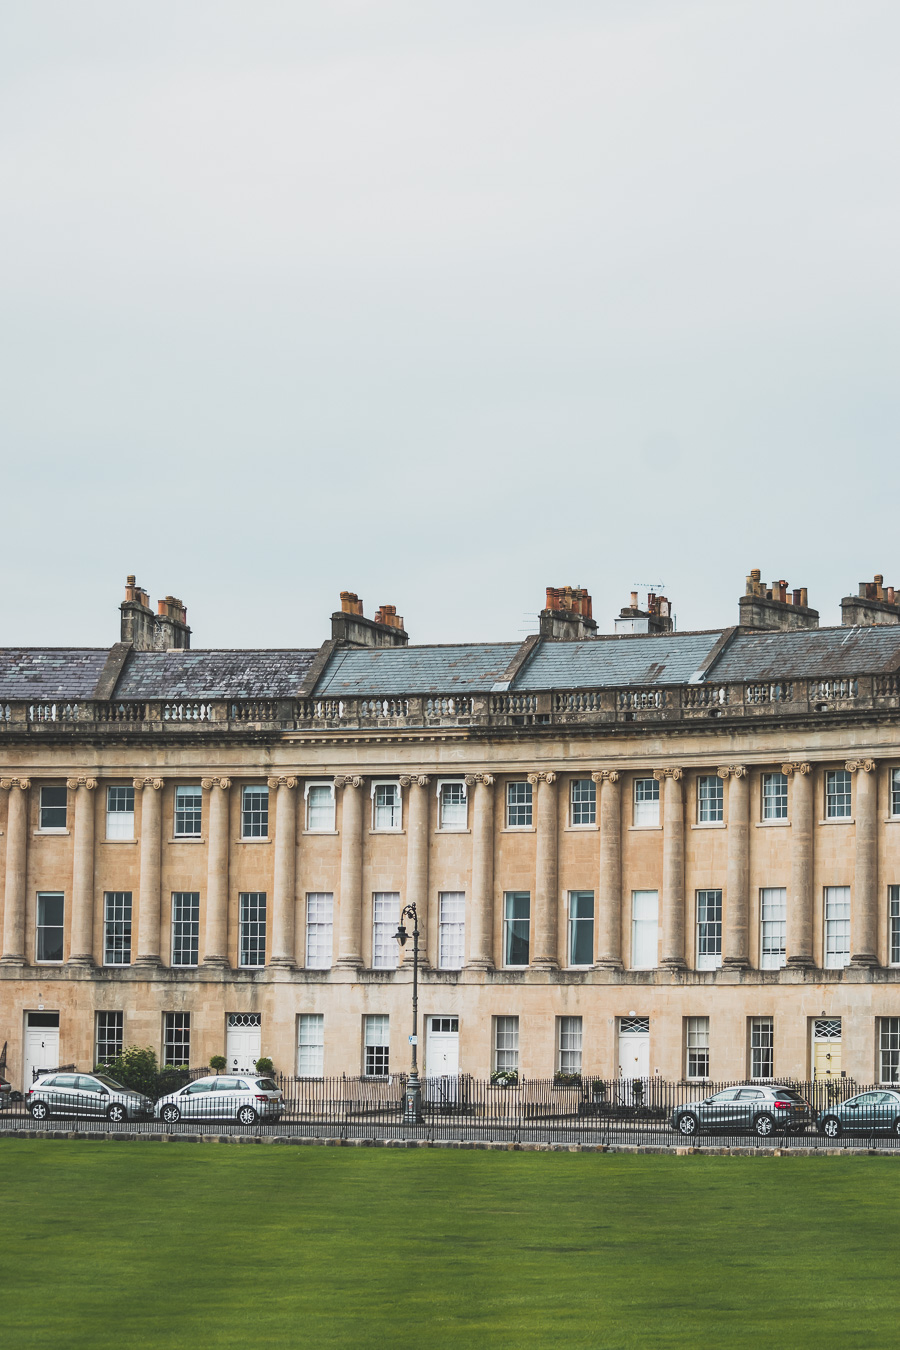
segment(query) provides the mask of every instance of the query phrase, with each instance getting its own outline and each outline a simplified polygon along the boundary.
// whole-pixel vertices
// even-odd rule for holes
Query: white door
[[[646,1080],[649,1076],[650,1068],[650,1035],[648,1018],[631,1017],[621,1019],[620,1023],[618,1045],[619,1072],[622,1082],[623,1100],[631,1104],[634,1097],[633,1084],[636,1079]]]
[[[24,1047],[23,1091],[27,1092],[32,1085],[34,1070],[49,1070],[59,1066],[59,1014],[36,1013],[26,1015]]]
[[[226,1047],[227,1073],[254,1073],[255,1062],[261,1055],[261,1027],[259,1014],[231,1014],[228,1019]]]
[[[459,1075],[459,1044],[458,1017],[429,1017],[425,1069],[428,1076]]]

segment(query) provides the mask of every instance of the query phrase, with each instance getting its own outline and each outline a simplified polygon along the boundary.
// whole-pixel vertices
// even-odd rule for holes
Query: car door
[[[697,1109],[700,1123],[709,1128],[717,1129],[726,1128],[733,1122],[735,1107],[734,1103],[739,1089],[730,1088],[717,1093],[700,1103]]]
[[[743,1088],[737,1093],[734,1121],[735,1128],[741,1130],[749,1129],[759,1111],[764,1099],[763,1094],[759,1089]]]
[[[186,1086],[182,1091],[179,1101],[179,1108],[183,1117],[196,1118],[204,1118],[211,1114],[210,1109],[211,1102],[210,1093],[214,1085],[212,1081],[196,1081]]]
[[[863,1131],[870,1131],[877,1128],[876,1119],[876,1107],[882,1094],[878,1092],[867,1092],[861,1094],[845,1103],[844,1125],[848,1130]]]
[[[216,1115],[228,1118],[236,1116],[237,1112],[246,1099],[246,1092],[240,1090],[246,1086],[241,1080],[234,1077],[220,1077],[216,1082]]]
[[[99,1082],[91,1076],[79,1075],[76,1080],[76,1087],[79,1113],[84,1115],[97,1116],[105,1114],[106,1104],[109,1095]]]
[[[60,1074],[54,1078],[48,1099],[53,1113],[68,1116],[77,1114],[78,1108],[77,1075],[71,1074]]]

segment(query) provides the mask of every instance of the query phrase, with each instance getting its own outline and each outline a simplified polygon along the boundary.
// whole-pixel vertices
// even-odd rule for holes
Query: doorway
[[[840,1017],[829,1019],[813,1019],[813,1080],[841,1078],[842,1044],[842,1030]]]
[[[35,1071],[53,1069],[59,1067],[59,1032],[60,1016],[59,1012],[41,1012],[27,1012],[24,1038],[23,1091],[27,1092],[32,1085]]]
[[[451,1105],[459,1100],[459,1019],[455,1016],[432,1016],[427,1018],[426,1056],[425,1065],[426,1078],[425,1083],[427,1101],[437,1105],[444,1104]]]
[[[261,1055],[261,1015],[257,1013],[245,1013],[243,1014],[229,1014],[227,1019],[226,1050],[227,1072],[253,1074],[255,1070],[255,1062]]]
[[[618,1067],[621,1084],[621,1090],[625,1104],[633,1104],[644,1097],[643,1082],[650,1077],[650,1033],[649,1018],[639,1017],[620,1018],[618,1042]]]

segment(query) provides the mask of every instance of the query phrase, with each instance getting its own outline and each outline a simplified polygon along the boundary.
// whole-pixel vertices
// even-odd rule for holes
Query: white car
[[[145,1095],[129,1089],[102,1073],[85,1074],[69,1073],[51,1073],[40,1078],[28,1091],[24,1100],[33,1118],[40,1121],[53,1116],[83,1116],[104,1117],[113,1122],[151,1118],[153,1113],[152,1102]]]
[[[275,1123],[284,1111],[283,1094],[272,1079],[248,1074],[237,1076],[216,1075],[198,1079],[158,1100],[155,1107],[155,1115],[168,1125],[183,1120],[200,1121],[226,1119],[245,1125],[253,1125],[259,1119]]]

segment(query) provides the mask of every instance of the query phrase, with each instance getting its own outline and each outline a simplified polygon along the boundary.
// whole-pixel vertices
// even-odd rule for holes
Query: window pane
[[[369,1015],[364,1017],[364,1048],[365,1052],[364,1071],[367,1076],[387,1076],[389,1072],[389,1018],[385,1015]]]
[[[767,1017],[751,1018],[751,1078],[772,1078],[774,1069],[774,1050],[773,1018]]]
[[[788,803],[787,799],[788,783],[786,775],[780,772],[763,774],[763,820],[787,819],[788,811]]]
[[[134,835],[134,787],[114,786],[107,789],[107,811],[106,834],[107,839],[132,839]]]
[[[331,967],[333,950],[333,893],[309,893],[307,897],[306,967],[313,969],[326,969]]]
[[[900,769],[893,769],[891,775],[891,814],[895,816],[900,816]]]
[[[558,1022],[559,1043],[558,1048],[558,1065],[560,1073],[569,1074],[580,1074],[582,1067],[582,1017],[559,1017]]]
[[[189,1067],[190,1053],[190,1014],[182,1012],[164,1013],[164,1067]]]
[[[266,953],[266,893],[252,892],[239,895],[240,909],[239,961],[240,967],[261,967],[265,965]]]
[[[697,969],[717,969],[721,964],[722,922],[722,892],[718,889],[697,891]]]
[[[880,1081],[887,1083],[900,1083],[900,1017],[881,1018],[880,1027]]]
[[[67,787],[43,787],[40,792],[40,829],[65,829],[67,824]]]
[[[527,966],[530,958],[530,893],[518,892],[505,892],[505,941],[504,946],[505,966]]]
[[[202,827],[202,789],[200,785],[190,785],[186,786],[177,786],[175,792],[175,823],[174,832],[176,836],[200,836]]]
[[[594,958],[594,892],[569,892],[569,936],[570,940],[569,965],[592,965]]]
[[[631,965],[633,969],[652,969],[658,966],[658,891],[634,891],[632,897],[632,958]]]
[[[106,892],[104,899],[104,965],[128,965],[131,961],[132,892]]]
[[[826,771],[826,818],[845,818],[851,816],[851,775],[847,770]]]
[[[298,1075],[304,1077],[313,1077],[318,1078],[323,1076],[324,1052],[324,1016],[320,1014],[300,1015],[298,1022]]]
[[[760,969],[778,969],[784,967],[786,960],[786,888],[763,888],[760,893],[761,931],[760,956]]]
[[[402,828],[400,788],[398,784],[389,784],[376,784],[374,788],[374,829],[379,830],[390,830]]]
[[[532,825],[532,784],[526,781],[508,783],[506,799],[507,803],[507,827],[524,827]]]
[[[841,968],[849,964],[850,954],[850,887],[825,887],[825,968]]]
[[[307,829],[314,830],[333,831],[335,827],[335,815],[334,794],[330,785],[314,785],[309,788],[307,803]]]
[[[197,966],[199,947],[199,893],[187,892],[174,892],[172,896],[172,966]]]
[[[639,826],[653,826],[659,824],[659,782],[653,778],[641,778],[634,781],[634,825]]]
[[[716,775],[706,775],[698,778],[698,818],[701,823],[718,822],[723,821],[723,780]]]
[[[892,965],[900,964],[900,885],[890,885],[889,890],[889,935],[890,953],[889,960]]]
[[[105,1011],[96,1013],[95,1065],[107,1065],[120,1054],[123,1047],[123,1026],[124,1016],[121,1011]]]
[[[63,958],[63,945],[64,897],[62,893],[41,893],[37,897],[36,960],[40,962],[61,962]]]
[[[440,801],[440,823],[442,829],[465,829],[467,825],[467,807],[466,784],[461,783],[442,783]]]
[[[596,821],[596,785],[592,779],[580,779],[572,781],[571,788],[571,822],[572,826],[587,825],[594,825]]]
[[[519,1042],[519,1017],[504,1016],[494,1018],[495,1039],[494,1052],[494,1066],[497,1071],[518,1072]]]
[[[690,1017],[686,1020],[687,1078],[709,1078],[709,1017]]]
[[[445,969],[460,969],[464,961],[465,904],[465,892],[442,892],[439,896],[439,967]]]
[[[375,893],[373,900],[373,969],[397,969],[399,958],[399,944],[395,936],[399,925],[400,909],[399,893]]]
[[[268,836],[268,788],[264,786],[244,787],[242,794],[242,838],[264,838]]]

